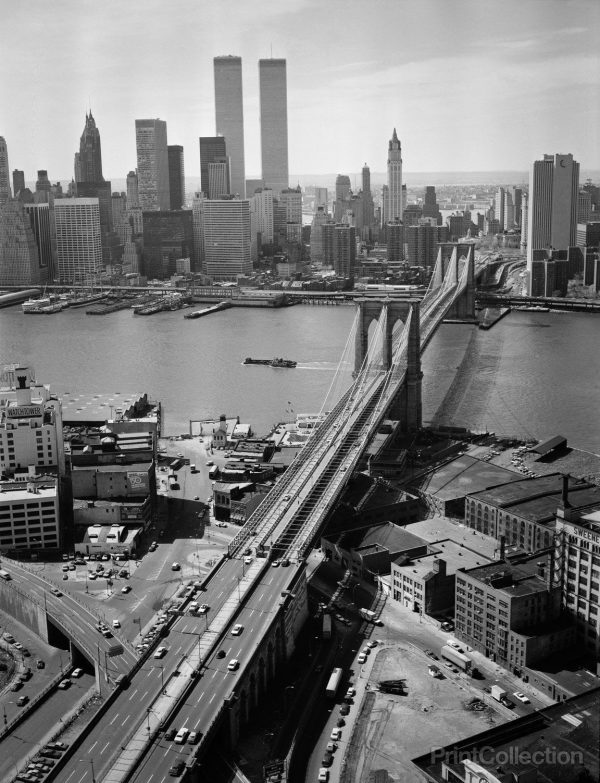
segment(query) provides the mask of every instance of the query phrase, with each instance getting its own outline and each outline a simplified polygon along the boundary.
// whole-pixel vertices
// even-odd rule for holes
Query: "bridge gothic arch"
[[[394,328],[399,321],[405,325],[411,314],[407,348],[407,367],[405,379],[399,388],[389,408],[389,415],[401,422],[401,431],[406,432],[420,429],[422,422],[422,408],[421,385],[422,381],[421,360],[419,301],[397,300],[387,298],[382,300],[360,299],[356,302],[359,311],[355,347],[355,374],[359,373],[368,351],[369,327],[374,320],[379,320],[384,309],[387,311],[386,330],[383,351],[383,367],[386,371],[392,367],[393,359],[393,340]]]

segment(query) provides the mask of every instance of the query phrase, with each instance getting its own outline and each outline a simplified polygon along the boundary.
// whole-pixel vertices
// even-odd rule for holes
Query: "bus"
[[[11,576],[9,572],[5,570],[0,570],[0,576],[3,580],[7,581],[11,580]]]
[[[342,668],[337,667],[332,670],[331,676],[328,681],[326,688],[326,695],[330,698],[334,698],[336,694],[343,675],[343,671]]]

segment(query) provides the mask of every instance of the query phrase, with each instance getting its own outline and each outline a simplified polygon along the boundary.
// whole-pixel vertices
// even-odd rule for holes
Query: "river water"
[[[233,308],[195,320],[184,320],[182,311],[143,317],[124,310],[107,316],[86,316],[83,308],[46,316],[23,315],[20,306],[0,310],[0,364],[23,362],[34,366],[39,382],[49,383],[55,393],[84,393],[145,392],[164,403],[166,434],[188,432],[189,420],[238,415],[259,434],[265,434],[275,422],[293,419],[297,413],[319,411],[330,389],[327,408],[350,381],[352,361],[347,343],[356,310],[349,306],[305,306],[278,309]],[[600,454],[600,317],[590,314],[513,312],[487,332],[468,325],[442,325],[423,356],[423,420],[487,430],[500,434],[544,438],[561,433],[574,446]],[[296,370],[242,365],[246,356],[257,358],[285,357],[298,361]],[[348,357],[341,380],[331,389],[341,355]]]

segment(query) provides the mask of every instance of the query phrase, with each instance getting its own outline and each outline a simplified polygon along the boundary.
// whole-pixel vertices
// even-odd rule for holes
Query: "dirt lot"
[[[412,765],[410,760],[436,746],[442,746],[456,739],[483,731],[505,720],[490,707],[480,712],[469,710],[464,707],[476,695],[468,689],[468,681],[450,672],[441,679],[435,679],[428,674],[428,659],[408,643],[401,642],[380,647],[369,678],[369,690],[365,697],[351,740],[344,771],[339,779],[344,783],[369,783],[371,771],[386,770],[394,781],[409,783],[425,780]],[[382,694],[374,689],[380,680],[405,678],[407,695]]]

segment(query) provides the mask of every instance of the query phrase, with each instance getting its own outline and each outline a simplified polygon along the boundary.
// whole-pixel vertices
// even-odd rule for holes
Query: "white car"
[[[374,648],[376,647],[378,643],[377,640],[371,640],[367,643],[367,647],[370,648]]]
[[[112,626],[117,629],[121,627],[120,621],[115,619],[115,620],[112,621]]]
[[[248,565],[252,563],[253,562],[253,558],[251,556],[248,556],[244,557],[244,564]]]
[[[521,692],[514,692],[514,696],[520,701],[525,704],[529,704],[530,700],[526,695]]]
[[[319,783],[327,783],[327,782],[329,778],[329,771],[327,768],[323,767],[319,769],[318,779]]]
[[[236,671],[239,666],[239,660],[237,659],[233,659],[228,663],[228,667],[227,667],[229,671]]]
[[[231,632],[233,636],[239,636],[242,632],[244,628],[244,626],[243,625],[238,623],[234,627]]]
[[[357,660],[358,664],[362,665],[362,664],[366,663],[367,657],[364,653],[360,653],[358,656]]]
[[[209,611],[210,607],[206,604],[201,604],[198,610],[198,612],[201,614],[205,614]]]
[[[82,676],[83,672],[84,671],[80,668],[75,668],[71,674],[70,676],[73,678],[78,678]]]
[[[159,659],[163,657],[166,653],[168,649],[164,646],[159,646],[161,647],[158,647],[153,656],[155,659]]]
[[[337,742],[341,739],[341,729],[336,727],[337,728],[333,728],[330,735],[330,739]]]
[[[454,640],[450,639],[447,640],[447,645],[448,645],[458,650],[460,649],[460,647],[459,643]]]

